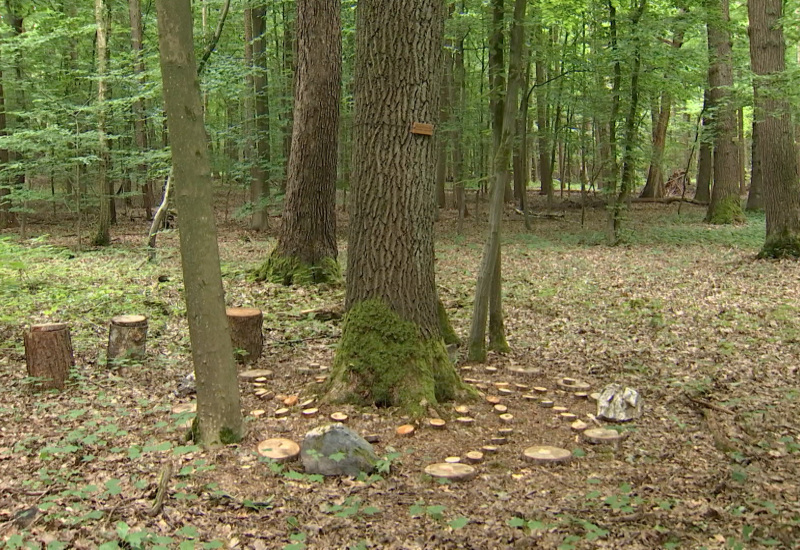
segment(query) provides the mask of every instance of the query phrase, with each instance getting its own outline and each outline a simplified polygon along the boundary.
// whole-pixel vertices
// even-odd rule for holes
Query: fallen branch
[[[689,401],[697,405],[705,408],[710,409],[730,415],[735,416],[736,414],[735,412],[722,406],[716,404],[693,396],[688,393],[683,393]]]
[[[147,512],[148,516],[153,517],[157,516],[162,510],[167,488],[173,473],[173,465],[171,461],[168,461],[161,470],[156,496],[153,504]]]

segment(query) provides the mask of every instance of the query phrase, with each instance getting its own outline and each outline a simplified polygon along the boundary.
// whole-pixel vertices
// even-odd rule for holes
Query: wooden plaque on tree
[[[416,122],[412,123],[411,132],[413,134],[421,135],[432,136],[434,132],[434,125],[425,123]]]

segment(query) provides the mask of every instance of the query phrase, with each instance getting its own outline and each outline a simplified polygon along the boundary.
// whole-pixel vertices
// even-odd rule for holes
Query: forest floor
[[[477,467],[476,479],[442,484],[423,473],[425,466],[478,449],[496,435],[502,422],[485,400],[447,405],[443,431],[420,425],[413,437],[396,436],[395,429],[408,421],[395,411],[321,405],[318,417],[304,418],[295,406],[286,418],[275,418],[280,396],[314,397],[333,356],[342,322],[322,320],[308,311],[342,306],[344,288],[292,288],[253,282],[248,273],[265,257],[275,242],[232,223],[221,226],[220,243],[228,304],[263,308],[266,350],[254,367],[272,370],[265,397],[257,397],[250,381],[240,383],[248,433],[242,443],[208,451],[185,442],[185,415],[172,414],[173,408],[193,398],[176,396],[180,379],[191,371],[176,232],[159,236],[159,262],[149,264],[143,244],[147,224],[140,218],[114,228],[112,247],[74,253],[75,234],[69,227],[32,223],[28,229],[41,237],[23,241],[6,232],[0,246],[0,547],[64,548],[503,549],[800,548],[800,264],[755,259],[765,231],[763,215],[735,228],[703,225],[700,206],[636,205],[626,221],[626,243],[612,248],[604,244],[604,211],[591,209],[582,228],[580,210],[568,207],[562,219],[535,219],[531,232],[512,214],[506,218],[503,251],[504,303],[510,354],[492,354],[487,365],[458,363],[465,377],[475,379],[492,395],[506,381],[515,391],[500,398],[514,416],[509,441]],[[257,442],[274,436],[299,440],[337,409],[349,413],[351,429],[381,436],[375,447],[391,471],[367,478],[321,478],[304,474],[300,463],[274,464],[256,455]],[[551,410],[523,397],[534,385],[548,388],[545,395],[589,423],[594,404],[557,390],[562,376],[586,381],[595,391],[616,382],[639,390],[645,407],[641,419],[615,427],[627,436],[618,447],[588,444]],[[437,224],[437,276],[440,294],[459,335],[467,335],[486,224],[467,219],[468,232],[458,236],[452,211],[445,211]],[[26,377],[22,333],[27,324],[49,321],[70,323],[77,364],[64,392],[35,393]],[[148,358],[142,363],[111,370],[104,366],[108,319],[122,313],[143,313],[149,317]],[[569,464],[537,465],[523,459],[523,449],[537,444],[556,445],[572,452]],[[161,470],[168,461],[176,466],[161,513],[148,516]],[[453,422],[455,405],[466,405],[475,421],[471,426]]]

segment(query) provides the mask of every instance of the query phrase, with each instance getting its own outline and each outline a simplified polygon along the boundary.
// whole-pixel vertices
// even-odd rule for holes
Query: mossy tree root
[[[296,257],[280,255],[274,250],[267,260],[254,272],[257,281],[267,281],[288,286],[294,285],[305,286],[320,284],[336,284],[341,282],[341,269],[337,260],[331,257],[326,257],[315,263],[307,263]]]
[[[368,300],[354,305],[346,315],[341,341],[335,357],[327,394],[327,400],[351,402],[362,405],[395,406],[416,419],[427,415],[429,406],[434,408],[442,402],[474,396],[475,391],[461,381],[448,356],[443,338],[425,338],[417,325],[401,318],[381,300]]]
[[[446,345],[460,345],[460,339],[453,328],[446,310],[441,300],[437,300],[437,308],[440,331]]]
[[[722,200],[708,215],[707,222],[713,225],[723,225],[744,223],[746,219],[742,209],[741,200],[738,196],[731,196]]]
[[[800,258],[800,236],[789,232],[785,231],[767,237],[764,245],[758,255],[758,259],[796,259]]]

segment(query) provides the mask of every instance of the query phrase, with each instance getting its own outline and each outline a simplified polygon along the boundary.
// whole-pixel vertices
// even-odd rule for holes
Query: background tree
[[[760,166],[766,210],[766,241],[760,253],[760,257],[800,257],[800,183],[798,172],[798,155],[791,115],[791,106],[779,84],[785,70],[785,43],[781,18],[783,7],[783,0],[748,0],[751,66],[756,76],[754,83],[756,117],[759,127],[758,141],[754,141],[754,162]]]
[[[171,140],[176,202],[181,215],[180,242],[188,321],[197,383],[197,417],[194,429],[196,438],[206,444],[229,443],[241,440],[243,429],[237,373],[226,314],[212,201],[212,181],[194,49],[190,0],[157,0],[159,43],[164,99]]]
[[[464,388],[446,352],[439,326],[434,271],[433,231],[436,151],[433,138],[414,124],[436,124],[439,113],[444,4],[438,0],[409,0],[394,4],[390,11],[381,0],[360,0],[357,9],[353,173],[347,272],[346,309],[342,338],[335,356],[328,396],[332,399],[348,399],[385,406],[397,405],[416,417],[426,414],[427,407],[455,397]]]
[[[113,214],[113,190],[112,183],[108,178],[108,166],[109,162],[108,141],[106,134],[106,117],[105,112],[107,97],[107,79],[109,15],[105,0],[95,0],[95,13],[97,28],[96,34],[97,56],[97,101],[98,115],[97,119],[99,167],[97,175],[97,183],[100,202],[99,217],[93,243],[99,246],[104,246],[110,244],[110,230]]]
[[[287,187],[281,228],[277,246],[257,273],[257,277],[287,284],[301,284],[331,282],[339,279],[340,271],[337,259],[335,194],[341,78],[341,41],[340,0],[297,0],[296,38],[297,50],[293,132],[293,141],[289,158]]]

